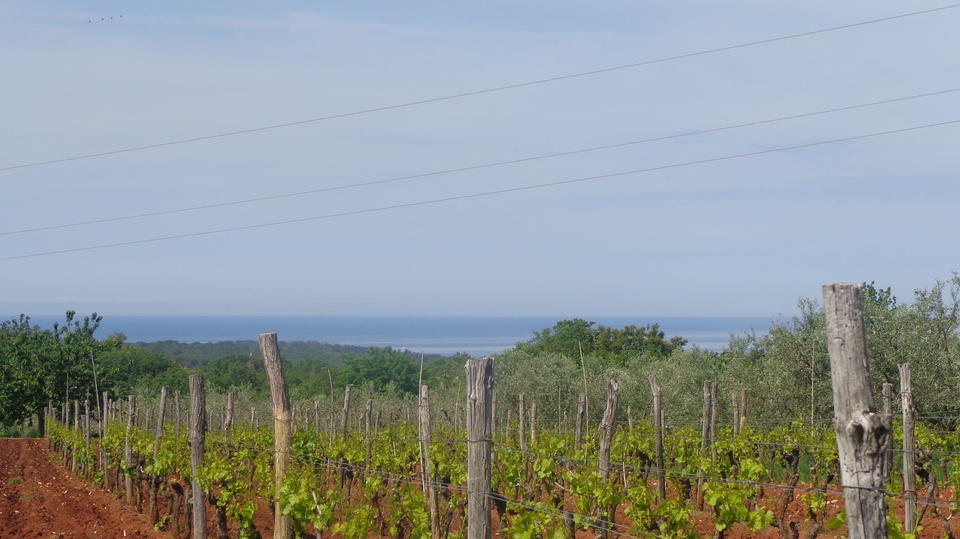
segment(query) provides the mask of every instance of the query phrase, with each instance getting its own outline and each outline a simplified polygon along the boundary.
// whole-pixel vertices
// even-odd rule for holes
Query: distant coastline
[[[256,340],[259,333],[276,332],[280,341],[314,341],[344,345],[390,347],[431,354],[450,355],[463,351],[475,357],[500,352],[532,337],[534,332],[552,326],[558,321],[569,317],[493,317],[453,317],[431,316],[392,317],[378,316],[104,316],[96,335],[101,339],[113,333],[125,333],[128,342],[150,342],[163,341],[196,342],[245,341]],[[658,322],[668,338],[678,334],[700,348],[719,351],[727,345],[730,333],[741,334],[754,329],[758,334],[767,333],[773,317],[638,317],[582,317],[600,324],[617,327],[633,324],[641,326]],[[63,322],[64,316],[31,316],[31,324],[49,328],[56,322]],[[7,315],[1,320],[9,320],[19,315]]]

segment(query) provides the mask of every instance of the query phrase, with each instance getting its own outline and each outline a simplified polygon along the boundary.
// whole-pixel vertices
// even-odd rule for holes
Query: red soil
[[[118,493],[107,491],[75,477],[51,458],[45,440],[23,439],[0,439],[0,535],[3,539],[134,538],[175,539],[172,533],[155,531],[146,517],[122,502]],[[945,507],[932,507],[925,512],[919,539],[944,538],[944,525],[954,512]],[[797,523],[797,536],[804,539],[810,526],[799,496],[805,491],[801,484],[787,510],[787,519]],[[753,533],[741,525],[735,525],[725,533],[725,539],[781,539],[780,531],[772,526]],[[261,501],[255,516],[256,526],[266,539],[272,536],[273,519],[266,501]],[[714,530],[711,512],[697,512],[693,517],[696,528],[702,537],[713,537]],[[767,487],[761,503],[772,509],[776,506],[780,490]],[[843,500],[831,494],[826,519],[833,518],[843,505]],[[845,534],[845,528],[838,531],[821,530],[817,539],[835,539]],[[216,537],[216,526],[212,508],[208,506],[208,537]],[[495,512],[493,520],[493,537],[500,537],[498,516]],[[161,515],[169,513],[162,495],[159,501]],[[593,537],[593,532],[578,530],[577,538]],[[954,491],[940,492],[940,498],[953,499]],[[190,537],[184,521],[180,529],[181,537]],[[229,523],[229,537],[236,537],[235,525]],[[618,512],[617,523],[623,525],[629,522]],[[903,505],[897,502],[896,514],[902,518]],[[328,532],[323,532],[322,539],[336,539]],[[145,485],[141,485],[142,500],[147,496]]]
[[[0,536],[6,539],[119,538],[123,537],[169,539],[169,535],[155,531],[145,518],[106,491],[75,478],[60,465],[50,460],[45,441],[30,439],[0,439]]]

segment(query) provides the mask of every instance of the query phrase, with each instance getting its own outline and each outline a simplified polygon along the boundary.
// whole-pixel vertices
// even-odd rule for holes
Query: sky
[[[875,282],[903,299],[960,269],[956,239],[960,228],[960,122],[960,106],[960,6],[938,1],[535,1],[490,2],[84,1],[5,0],[0,9],[0,314],[57,315],[69,309],[102,315],[769,316],[794,314],[799,297],[819,298],[825,282]]]

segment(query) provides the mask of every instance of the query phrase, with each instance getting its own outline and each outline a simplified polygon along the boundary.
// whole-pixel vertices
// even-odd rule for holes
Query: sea
[[[100,339],[115,333],[123,333],[129,342],[179,341],[184,342],[256,341],[260,333],[277,332],[279,341],[316,341],[336,344],[385,347],[448,356],[460,352],[477,357],[501,352],[533,337],[534,332],[547,328],[568,317],[518,316],[190,316],[113,316],[105,315],[95,335]],[[598,324],[619,328],[632,324],[639,326],[658,323],[667,338],[680,336],[702,349],[720,351],[727,346],[731,334],[738,335],[751,331],[766,333],[773,322],[773,317],[640,317],[583,317]],[[32,316],[31,324],[50,329],[55,321],[63,324],[64,316]],[[11,320],[16,316],[4,316],[0,320]]]

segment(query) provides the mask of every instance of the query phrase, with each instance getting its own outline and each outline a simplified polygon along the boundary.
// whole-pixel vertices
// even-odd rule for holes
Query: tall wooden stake
[[[600,454],[598,470],[602,478],[606,480],[609,476],[610,470],[610,453],[613,439],[616,429],[616,416],[618,408],[620,389],[618,382],[615,380],[609,380],[608,384],[607,399],[604,414],[600,426],[601,431],[600,448],[599,446]]]
[[[916,527],[916,505],[917,501],[916,484],[915,449],[914,439],[915,435],[914,410],[912,391],[912,376],[909,362],[898,365],[900,375],[901,395],[901,405],[903,421],[903,485],[905,504],[904,531],[908,533],[913,532]]]
[[[126,469],[125,478],[125,497],[127,504],[132,505],[134,502],[133,494],[132,461],[132,445],[130,440],[130,436],[133,428],[136,412],[136,395],[128,395],[128,411],[127,424],[125,434],[125,442],[124,461]]]
[[[582,444],[585,425],[587,398],[586,393],[580,393],[578,403],[578,408],[576,424],[575,439],[575,446],[576,450],[580,450]]]
[[[428,385],[421,385],[419,408],[419,433],[422,459],[421,466],[423,483],[426,487],[428,499],[431,525],[431,539],[441,539],[440,517],[436,484],[433,479],[430,457],[431,431]]]
[[[663,431],[662,394],[656,375],[650,374],[649,379],[653,397],[653,415],[655,442],[655,452],[657,479],[657,493],[659,502],[665,500],[666,496],[666,486],[664,462]]]
[[[466,413],[468,453],[468,502],[467,539],[491,539],[492,534],[491,517],[491,486],[492,470],[491,466],[492,446],[491,434],[492,396],[494,381],[494,359],[489,356],[475,360],[468,360],[466,367]]]
[[[526,452],[528,451],[528,447],[526,437],[526,427],[525,423],[526,417],[526,396],[523,392],[519,397],[519,424],[518,428],[519,440],[521,451]]]
[[[345,437],[348,430],[349,422],[349,412],[351,396],[353,385],[349,383],[345,388],[344,398],[342,412],[342,418],[341,431]]]
[[[288,465],[292,440],[291,410],[287,385],[278,346],[276,333],[259,334],[259,343],[270,385],[274,414],[275,450],[275,492],[274,496],[275,516],[275,526],[274,539],[291,539],[293,534],[292,517],[281,513],[279,497],[282,483]]]
[[[608,380],[608,386],[606,406],[600,425],[601,435],[599,451],[600,451],[598,469],[600,476],[606,481],[610,476],[610,454],[613,440],[616,430],[616,416],[618,408],[620,388],[616,380]],[[616,506],[607,507],[601,508],[601,514],[604,521],[613,523]],[[597,531],[596,536],[605,539],[610,535],[605,526]]]
[[[848,537],[852,539],[876,539],[888,536],[884,485],[887,475],[885,453],[892,440],[892,417],[878,414],[874,405],[860,287],[854,284],[834,283],[823,286],[827,330],[828,348],[830,358],[836,431],[842,481],[847,513]]]
[[[191,485],[192,501],[193,539],[207,539],[206,494],[197,477],[198,471],[203,464],[205,450],[206,414],[204,383],[202,375],[191,375],[189,379],[190,401],[190,417],[189,422],[191,457],[191,471],[193,479]]]

